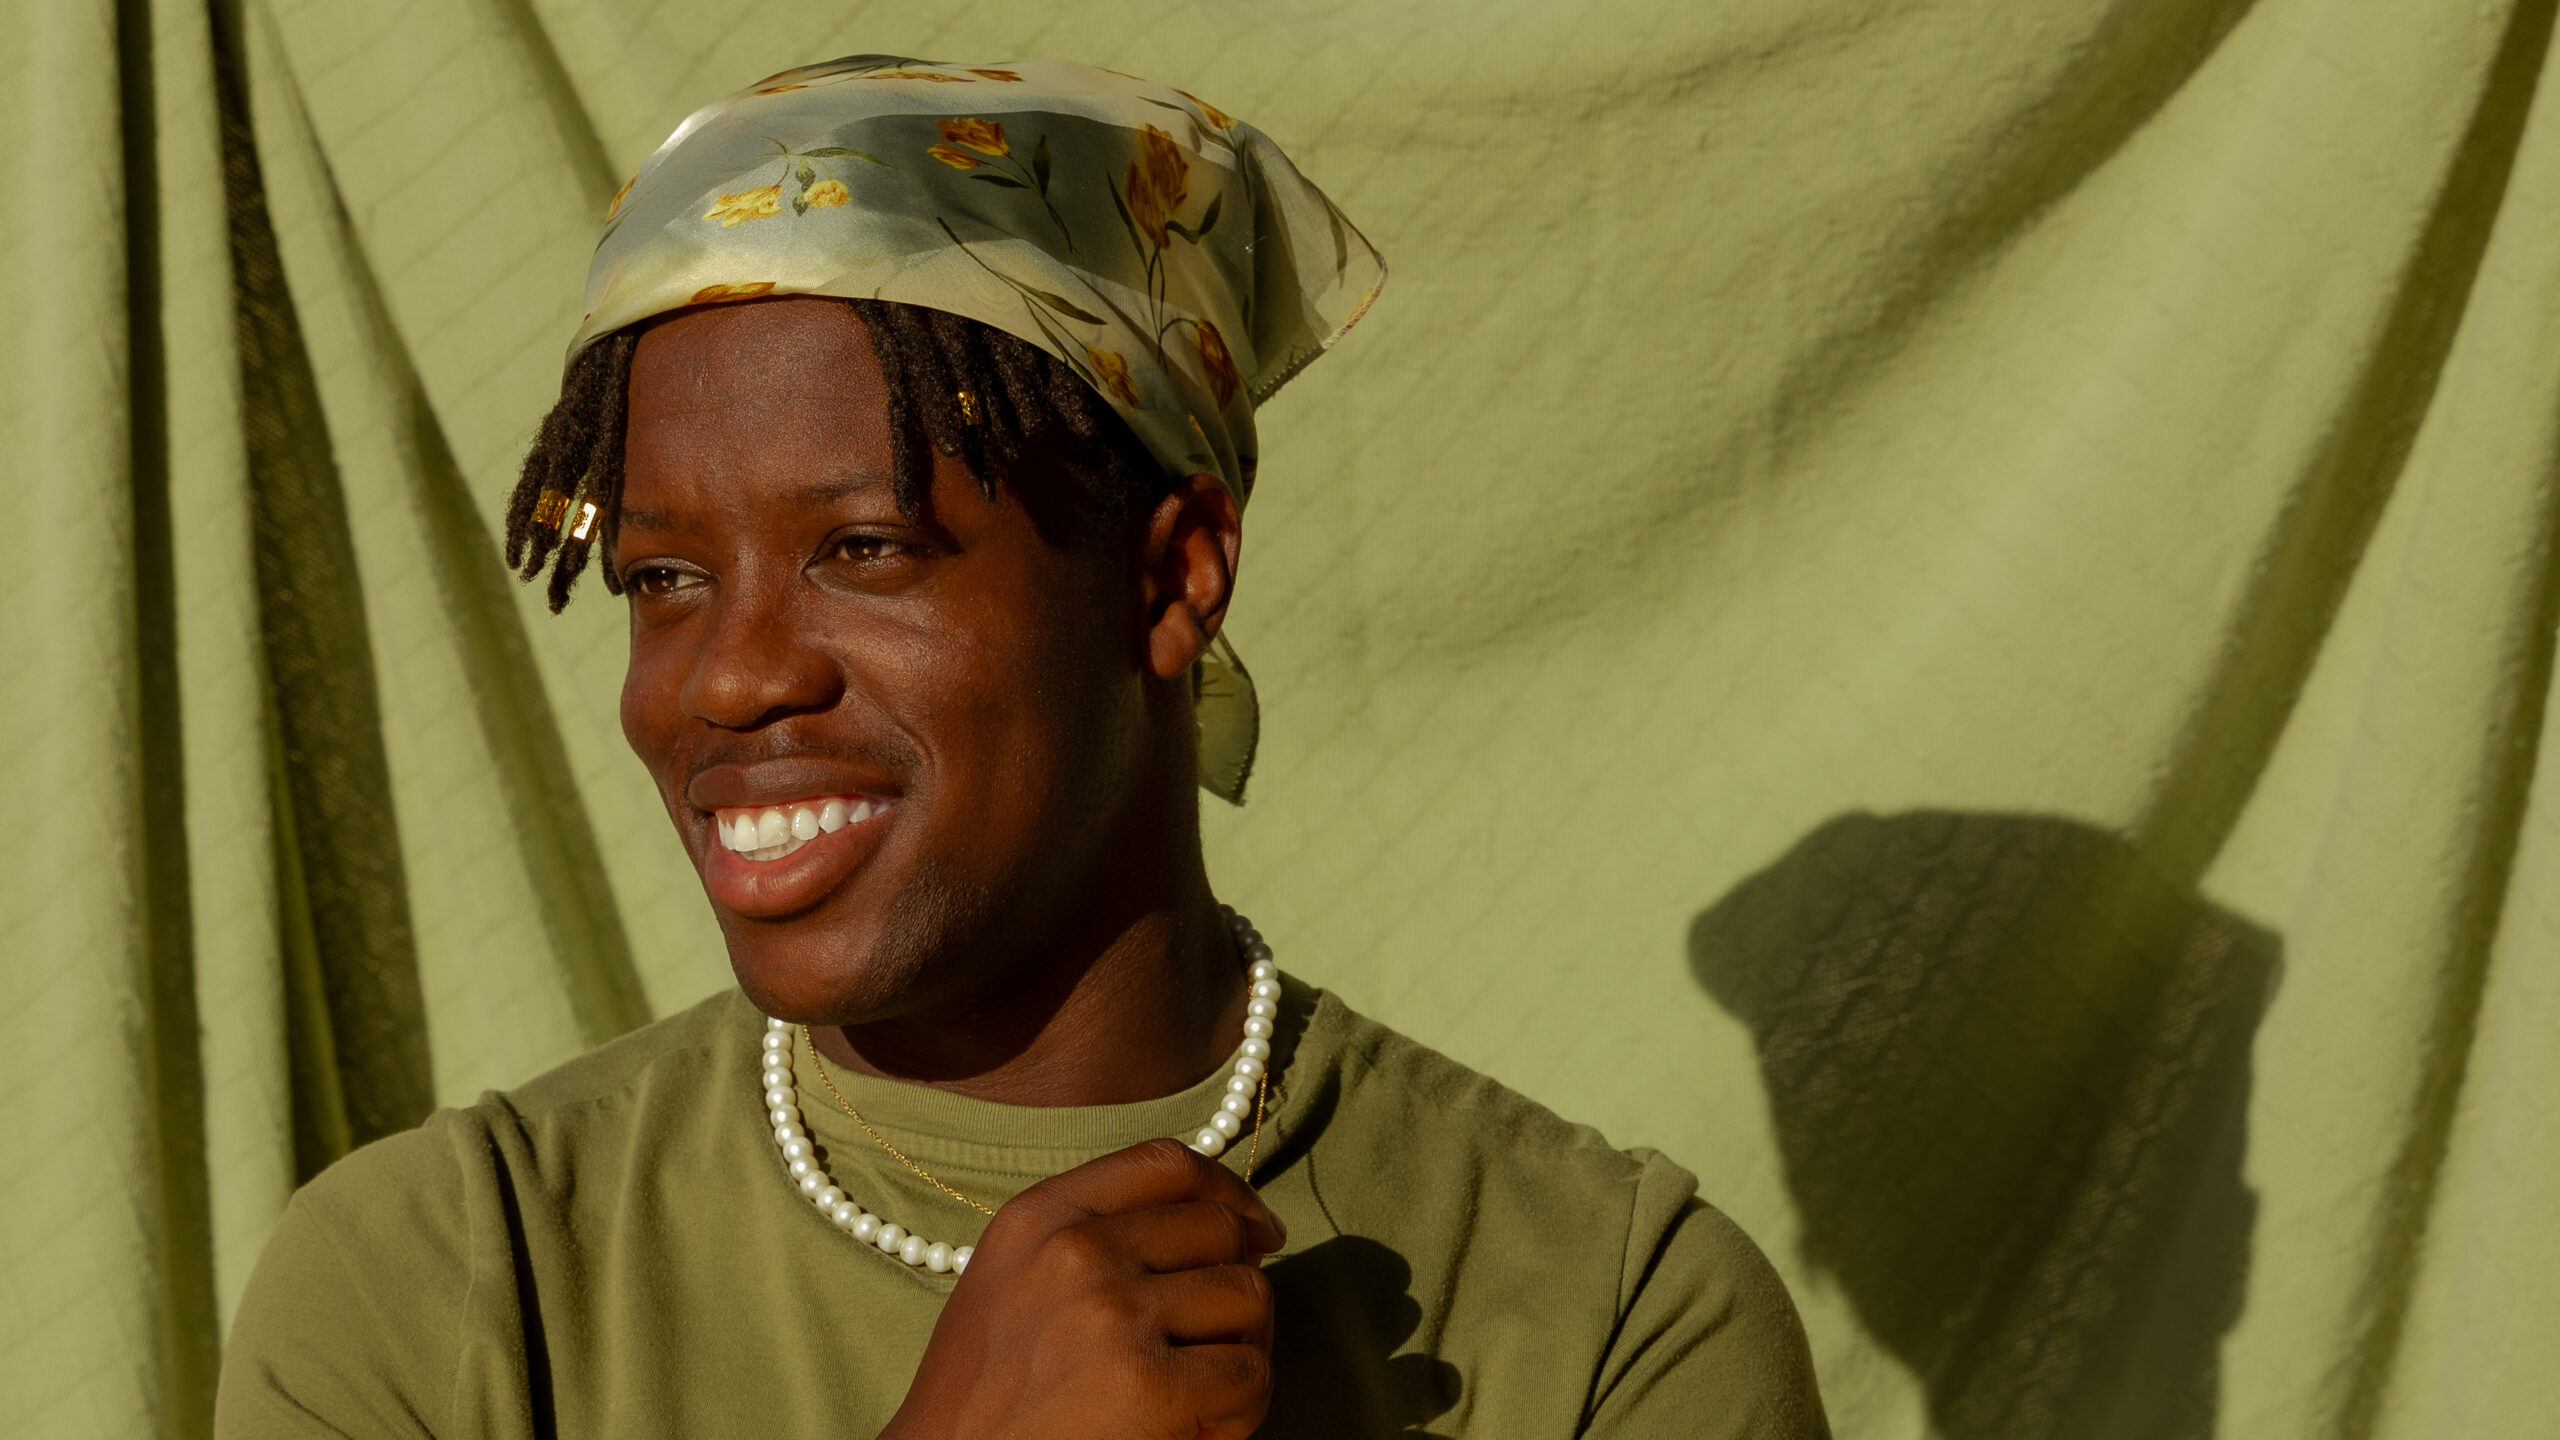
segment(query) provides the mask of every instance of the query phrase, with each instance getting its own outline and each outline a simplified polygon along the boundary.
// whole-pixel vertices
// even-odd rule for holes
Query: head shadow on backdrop
[[[2257,1201],[2241,1175],[2254,1036],[2280,972],[2278,939],[2168,879],[2122,838],[2052,816],[1916,812],[1836,817],[1694,919],[1688,943],[1696,981],[1752,1032],[1807,1263],[1837,1280],[1866,1328],[1922,1380],[1937,1430],[1951,1440],[2165,1440],[2214,1434],[2221,1340],[2239,1314]]]

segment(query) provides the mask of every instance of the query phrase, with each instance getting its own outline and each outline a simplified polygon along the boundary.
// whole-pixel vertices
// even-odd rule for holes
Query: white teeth
[[[752,810],[729,811],[715,817],[715,828],[720,846],[759,862],[782,858],[822,835],[868,819],[886,810],[887,802],[858,797],[835,796]]]

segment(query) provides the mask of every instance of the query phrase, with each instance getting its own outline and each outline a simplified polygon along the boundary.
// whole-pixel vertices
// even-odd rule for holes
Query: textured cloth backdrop
[[[1271,132],[1392,257],[1395,279],[1343,352],[1274,402],[1234,628],[1264,684],[1264,761],[1250,808],[1211,816],[1212,872],[1303,976],[1614,1137],[1669,1150],[1768,1247],[1797,1289],[1843,1437],[2547,1436],[2560,1340],[2560,798],[2546,793],[2560,377],[2560,125],[2551,0],[1676,0],[869,5],[833,0],[42,0],[2,26],[0,390],[0,786],[19,806],[0,873],[0,1385],[13,1435],[200,1434],[223,1320],[292,1186],[351,1145],[535,1071],[727,982],[705,903],[615,725],[622,617],[600,592],[555,620],[499,572],[492,520],[556,376],[598,219],[620,180],[693,105],[783,66],[849,52],[1081,58],[1180,84]]]

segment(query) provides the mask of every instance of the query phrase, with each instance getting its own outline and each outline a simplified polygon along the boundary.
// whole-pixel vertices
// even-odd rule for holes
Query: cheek
[[[866,694],[890,722],[921,750],[935,784],[952,790],[984,792],[987,778],[1013,768],[1003,762],[1025,742],[1026,698],[1021,666],[1025,657],[1007,635],[991,635],[983,625],[954,619],[877,638],[847,658],[856,691]]]
[[[638,757],[664,782],[666,762],[670,759],[681,731],[679,698],[684,676],[681,658],[668,646],[645,644],[635,635],[620,699],[619,715],[626,742]]]
[[[1040,827],[1044,814],[1064,795],[1097,780],[1095,745],[1128,727],[1118,690],[1135,691],[1133,671],[1102,645],[1088,617],[1042,599],[1019,595],[983,614],[955,617],[876,649],[861,662],[873,690],[926,753],[938,783],[972,827]]]

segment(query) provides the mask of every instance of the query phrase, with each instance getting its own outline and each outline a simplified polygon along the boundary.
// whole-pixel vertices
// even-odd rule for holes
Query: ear
[[[1232,591],[1241,542],[1240,513],[1226,485],[1215,475],[1195,474],[1183,478],[1157,503],[1146,530],[1140,566],[1148,670],[1157,678],[1170,680],[1187,674],[1219,631]]]

